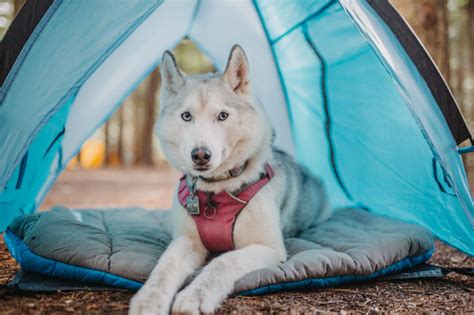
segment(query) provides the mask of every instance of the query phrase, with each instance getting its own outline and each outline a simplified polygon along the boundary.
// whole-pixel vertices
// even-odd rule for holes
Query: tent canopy
[[[66,0],[27,1],[0,44],[0,231],[16,216],[36,210],[56,178],[83,143],[111,114],[131,91],[157,66],[164,50],[172,48],[184,37],[189,37],[220,69],[224,67],[230,46],[238,42],[249,56],[252,82],[276,130],[276,144],[288,150],[315,174],[325,179],[334,207],[359,206],[374,212],[423,225],[440,238],[466,252],[474,254],[474,211],[463,165],[456,146],[471,136],[453,97],[432,61],[404,21],[387,1],[291,1],[247,1],[192,0],[184,1],[137,0],[110,0],[82,2]]]

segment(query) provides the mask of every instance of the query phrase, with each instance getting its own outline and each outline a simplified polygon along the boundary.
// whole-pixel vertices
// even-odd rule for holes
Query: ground
[[[442,279],[406,281],[377,282],[301,292],[288,292],[256,297],[236,297],[227,300],[217,312],[221,314],[250,314],[261,313],[265,314],[284,313],[296,314],[305,313],[349,312],[366,313],[394,312],[398,313],[431,312],[441,313],[450,312],[474,313],[474,281],[466,276],[452,274]],[[165,166],[157,169],[104,170],[92,171],[67,171],[61,176],[41,207],[44,211],[56,203],[73,207],[103,207],[141,205],[146,208],[170,208],[172,194],[179,175]],[[84,313],[88,314],[107,313],[119,314],[127,312],[129,300],[134,293],[123,290],[116,290],[97,292],[60,292],[52,294],[19,294],[10,292],[0,288],[0,314],[45,314]],[[437,249],[430,263],[446,266],[474,267],[474,259],[437,241]],[[7,283],[14,275],[18,267],[0,239],[0,285]]]

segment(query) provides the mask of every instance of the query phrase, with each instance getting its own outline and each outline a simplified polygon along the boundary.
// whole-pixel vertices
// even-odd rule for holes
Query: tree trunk
[[[118,131],[117,148],[117,152],[119,160],[120,165],[122,166],[124,162],[124,158],[123,139],[124,119],[123,107],[124,105],[123,103],[118,110],[117,114],[118,116]]]
[[[448,9],[447,5],[449,0],[438,0],[437,11],[441,18],[439,25],[439,35],[442,37],[440,41],[439,54],[438,58],[440,70],[449,85],[451,83],[450,76],[450,65],[449,42],[449,22]]]
[[[469,3],[467,4],[468,16],[468,40],[469,68],[465,76],[469,77],[474,83],[474,0],[469,0]],[[468,110],[465,111],[466,119],[470,126],[472,125],[472,121],[474,120],[472,116],[472,107],[474,104],[474,88],[471,83],[470,90],[466,91],[468,95],[465,95],[463,107]],[[471,190],[472,192],[474,181],[474,176],[473,171],[474,161],[472,155],[464,155],[463,160],[467,166],[467,171],[469,182],[471,186]]]
[[[153,129],[156,113],[157,95],[157,91],[159,87],[160,83],[160,75],[159,68],[156,68],[151,74],[148,79],[148,84],[145,96],[145,113],[143,127],[143,133],[142,160],[143,164],[148,165],[153,165]]]
[[[448,11],[447,4],[448,0],[395,0],[391,1],[394,5],[410,24],[434,60],[447,82],[449,82],[450,74],[449,62],[448,17]]]
[[[104,127],[104,135],[105,149],[104,164],[105,166],[109,166],[110,165],[111,157],[110,159],[111,153],[110,134],[110,120],[107,120]]]
[[[143,148],[142,129],[142,122],[143,114],[141,100],[141,89],[140,87],[132,94],[133,112],[133,116],[134,137],[133,146],[134,164],[139,165],[143,163],[143,157],[142,155],[143,151],[142,146]]]
[[[468,14],[468,38],[469,52],[468,50],[469,56],[469,67],[468,74],[472,82],[474,82],[474,0],[470,0],[467,6]],[[471,83],[470,94],[468,99],[468,103],[472,106],[474,105],[474,88]]]

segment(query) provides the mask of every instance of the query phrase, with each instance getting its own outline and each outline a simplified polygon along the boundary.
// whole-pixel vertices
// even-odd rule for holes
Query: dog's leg
[[[255,244],[223,254],[210,262],[190,285],[177,294],[175,301],[172,308],[172,313],[185,313],[190,314],[209,313],[213,313],[220,304],[232,291],[236,281],[249,272],[269,266],[279,264],[281,255],[278,251],[268,246]]]
[[[129,314],[168,314],[174,296],[186,279],[191,273],[204,264],[207,253],[202,244],[198,241],[185,236],[181,236],[173,241],[166,250],[153,270],[145,284],[131,300]]]

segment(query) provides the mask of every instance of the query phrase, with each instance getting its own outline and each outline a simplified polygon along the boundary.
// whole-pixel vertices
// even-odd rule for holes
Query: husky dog
[[[173,240],[150,275],[149,279],[131,301],[130,314],[166,314],[170,312],[191,314],[212,313],[232,291],[236,281],[249,272],[285,262],[287,257],[283,238],[297,236],[300,232],[329,218],[331,213],[321,181],[296,164],[288,154],[272,147],[273,130],[265,112],[252,91],[249,76],[249,65],[245,52],[236,44],[232,49],[224,73],[188,76],[180,70],[172,54],[166,51],[163,57],[161,71],[162,80],[161,95],[161,107],[156,129],[164,152],[170,162],[186,176],[186,186],[201,192],[213,194],[227,193],[236,199],[234,192],[260,181],[265,170],[271,168],[272,176],[245,205],[234,219],[231,229],[232,249],[221,254],[209,262],[189,285],[179,291],[188,276],[204,265],[210,252],[201,239],[197,224],[188,204],[184,206],[177,195],[174,207],[176,218]],[[199,205],[192,209],[199,211]]]

